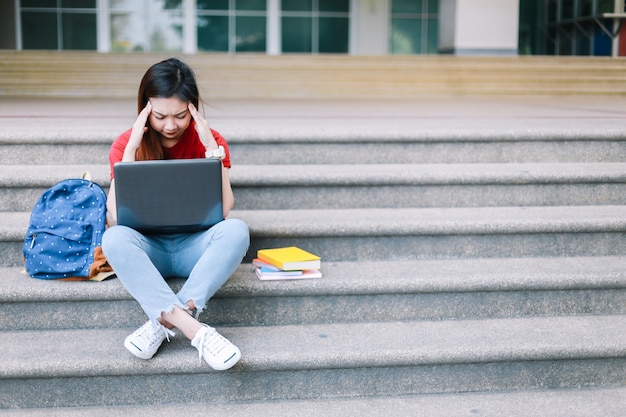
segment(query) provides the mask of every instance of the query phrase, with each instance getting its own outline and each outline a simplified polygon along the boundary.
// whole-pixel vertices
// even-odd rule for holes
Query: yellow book
[[[257,250],[257,257],[263,261],[275,266],[283,270],[293,270],[316,269],[321,269],[321,257],[294,246],[288,247]]]

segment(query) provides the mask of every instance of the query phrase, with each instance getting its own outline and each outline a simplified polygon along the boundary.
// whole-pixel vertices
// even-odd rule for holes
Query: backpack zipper
[[[30,249],[33,249],[35,242],[35,238],[37,237],[37,233],[36,233],[32,235],[32,241],[31,239]]]

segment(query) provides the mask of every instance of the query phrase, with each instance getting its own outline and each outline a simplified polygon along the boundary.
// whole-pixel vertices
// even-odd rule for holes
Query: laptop
[[[144,233],[185,233],[205,230],[223,220],[222,197],[222,165],[219,159],[186,159],[121,162],[114,164],[115,190],[118,224],[127,226]]]

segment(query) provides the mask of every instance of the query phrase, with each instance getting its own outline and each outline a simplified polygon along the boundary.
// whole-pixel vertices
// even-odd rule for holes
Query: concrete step
[[[381,262],[323,262],[323,279],[300,281],[265,282],[257,280],[251,264],[243,264],[211,300],[201,318],[219,326],[248,326],[326,323],[345,323],[365,321],[478,319],[541,316],[626,314],[626,257],[610,257],[481,259]],[[131,327],[146,318],[140,308],[116,279],[98,283],[84,282],[44,281],[28,278],[20,268],[0,268],[0,331],[16,330]],[[174,289],[182,285],[182,280],[171,280]]]
[[[112,139],[133,124],[133,100],[5,100],[0,102],[0,205],[0,349],[4,354],[0,374],[0,409],[16,414],[81,415],[178,412],[271,415],[337,415],[372,414],[411,415],[440,406],[440,414],[459,403],[465,414],[516,415],[508,410],[535,415],[622,415],[626,343],[626,284],[624,280],[626,208],[622,197],[626,151],[620,101],[606,96],[601,103],[573,98],[565,101],[507,100],[485,103],[478,100],[376,101],[375,108],[361,100],[315,103],[311,101],[240,103],[234,108],[214,106],[211,96],[210,121],[230,142],[235,166],[231,172],[238,200],[235,216],[248,221],[253,238],[247,261],[262,247],[297,244],[322,255],[324,278],[310,281],[259,282],[246,262],[210,303],[201,319],[216,326],[243,349],[245,359],[233,370],[219,374],[198,363],[195,351],[179,336],[151,361],[136,360],[122,346],[123,338],[146,320],[142,312],[116,279],[99,283],[38,281],[21,274],[21,245],[31,207],[41,191],[56,181],[90,170],[97,181],[108,185],[107,153]],[[563,78],[573,78],[573,60],[559,70]],[[456,402],[469,392],[481,392],[478,400]],[[56,54],[49,65],[61,69],[63,56]],[[134,62],[126,70],[144,72],[143,63]],[[42,110],[32,117],[33,105]]]
[[[261,209],[292,209],[399,208],[444,207],[588,205],[624,204],[626,200],[626,164],[564,164],[439,164],[407,165],[395,164],[355,165],[247,165],[233,167],[231,176],[238,208],[242,210]]]
[[[84,172],[89,172],[93,180],[104,188],[107,193],[110,182],[108,165],[97,165],[83,164],[79,165],[0,165],[0,212],[31,211],[43,192],[59,181],[70,178],[81,178]]]
[[[143,361],[133,357],[122,346],[123,339],[133,329],[115,329],[5,332],[0,340],[0,349],[3,353],[1,408],[20,408],[139,405],[205,402],[209,398],[216,402],[390,396],[439,393],[623,386],[626,344],[626,315],[617,316],[547,317],[483,320],[384,322],[290,326],[272,326],[219,328],[222,333],[242,349],[242,362],[228,372],[216,372],[198,362],[197,354],[183,338],[178,337],[164,346],[152,360]]]
[[[256,98],[281,97],[381,99],[433,95],[469,94],[478,95],[622,94],[625,90],[624,62],[602,57],[504,57],[410,56],[289,55],[272,56],[261,54],[196,54],[183,58],[194,68],[199,80],[201,90],[209,92],[213,98]],[[0,93],[7,96],[48,97],[135,97],[138,81],[149,66],[170,56],[162,54],[106,54],[84,51],[0,51]]]
[[[382,415],[395,416],[419,416],[442,417],[479,415],[486,417],[526,417],[531,416],[554,417],[623,417],[626,412],[626,388],[621,387],[586,389],[540,389],[529,391],[449,394],[435,394],[362,398],[358,396],[353,398],[244,402],[184,404],[164,404],[160,405],[59,408],[3,410],[3,415],[17,417],[97,417],[101,416],[124,417],[131,415],[142,415],[156,417],[168,417],[178,414],[190,417],[247,417],[252,415],[260,417],[296,417],[323,416],[334,417],[347,416],[378,417]]]
[[[259,248],[285,246],[295,243],[305,246],[329,261],[395,260],[441,258],[564,256],[594,256],[617,255],[624,253],[623,235],[626,225],[626,206],[571,206],[567,207],[490,207],[468,208],[292,210],[235,211],[232,215],[246,221],[251,229],[253,238],[248,256]]]
[[[249,225],[252,240],[245,260],[249,261],[259,248],[300,245],[317,254],[327,261],[406,260],[441,258],[516,257],[550,256],[614,256],[626,253],[626,242],[623,237],[626,226],[626,206],[556,206],[552,207],[503,207],[376,209],[268,210],[234,210],[230,216],[242,219]],[[4,254],[1,266],[20,266],[22,262],[22,246],[30,212],[5,212],[0,219],[0,252]]]
[[[236,207],[243,210],[372,208],[463,207],[496,206],[603,205],[626,204],[626,163],[578,163],[536,164],[448,164],[402,165],[398,164],[354,165],[240,165],[232,168],[230,175],[236,199]],[[42,193],[53,184],[65,178],[78,178],[87,170],[95,181],[106,189],[109,183],[109,165],[44,165],[40,166],[4,165],[0,167],[0,211],[29,211]]]
[[[376,132],[376,137],[364,137],[347,140],[339,138],[321,138],[312,142],[310,134],[306,141],[291,138],[287,141],[231,141],[231,150],[237,164],[415,164],[452,163],[522,163],[545,162],[553,163],[566,162],[623,162],[626,157],[626,143],[623,138],[601,137],[594,138],[592,133],[585,137],[572,137],[571,133],[557,132],[550,137],[539,140],[535,134],[516,134],[509,138],[506,133],[498,132],[494,138],[488,133],[481,133],[475,138],[464,132],[462,139],[454,136],[458,133],[449,131],[434,133],[430,138],[428,133],[411,133],[403,137],[385,137],[385,133]]]
[[[295,133],[289,126],[281,128],[289,131],[288,135],[280,128],[272,128],[271,123],[284,124],[281,120],[266,120],[263,129],[245,128],[240,125],[247,123],[239,118],[219,122],[216,127],[228,139],[234,165],[331,164],[414,164],[448,163],[619,162],[626,160],[626,142],[621,129],[592,130],[583,125],[576,127],[578,120],[564,120],[573,126],[569,129],[548,131],[537,126],[537,121],[532,121],[532,128],[522,124],[517,128],[511,127],[520,124],[520,120],[498,121],[508,127],[506,131],[488,128],[471,127],[471,120],[458,127],[436,118],[432,120],[379,120],[366,132],[360,120],[341,121],[353,126],[320,130],[311,125],[317,120],[295,120]],[[12,129],[18,123],[25,123],[22,129],[0,132],[0,161],[5,165],[58,165],[107,164],[110,145],[118,135],[133,124],[126,115],[117,128],[110,123],[92,132],[81,126],[90,123],[83,119],[79,125],[71,120],[55,120],[54,123],[68,126],[52,135],[44,128],[38,133],[36,123],[20,119],[11,121]],[[597,123],[608,123],[600,118]],[[104,123],[101,119],[93,123]]]

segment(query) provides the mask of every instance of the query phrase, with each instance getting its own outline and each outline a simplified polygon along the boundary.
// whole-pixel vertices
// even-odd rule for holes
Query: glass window
[[[576,47],[575,54],[581,56],[590,55],[592,51],[591,52],[590,31],[590,23],[583,24],[585,25],[580,25],[576,33],[575,41]]]
[[[578,16],[591,16],[593,13],[593,0],[580,0],[579,3],[579,11]]]
[[[421,47],[421,20],[396,18],[393,22],[392,29],[392,41],[391,50],[392,54],[419,54],[422,52]]]
[[[67,50],[97,50],[97,42],[96,0],[23,0],[20,4],[21,26],[22,49]]]
[[[428,32],[427,39],[427,48],[426,53],[431,54],[436,54],[439,52],[438,39],[438,33],[439,19],[436,17],[432,17],[428,19],[427,28]]]
[[[267,39],[267,0],[197,0],[197,42],[198,50],[210,52],[265,52]]]
[[[228,52],[229,48],[228,35],[228,16],[199,16],[197,20],[197,28],[198,48],[204,51],[219,52]]]
[[[422,13],[422,0],[392,0],[392,13]]]
[[[182,0],[146,0],[139,2],[128,0],[111,0],[111,40],[112,50],[117,51],[173,52],[180,52],[182,48],[182,28],[183,24],[182,7]]]
[[[611,39],[601,28],[596,25],[594,30],[593,45],[593,55],[598,56],[611,56],[612,52]],[[610,29],[611,27],[610,22],[607,27]]]
[[[349,13],[349,1],[341,0],[319,0],[319,12],[330,12],[345,13]]]
[[[558,0],[550,0],[548,6],[548,14],[547,16],[548,22],[554,22],[557,20]]]
[[[598,0],[598,8],[597,12],[598,14],[605,13],[609,13],[614,11],[614,0]]]
[[[235,48],[237,52],[264,52],[266,48],[266,18],[262,17],[244,16],[240,16],[236,18],[236,43]]]
[[[320,17],[319,22],[319,53],[348,53],[349,23],[349,18],[326,18]]]
[[[561,26],[559,41],[558,45],[559,49],[559,55],[573,55],[573,41],[572,24]]]
[[[281,9],[284,11],[291,11],[312,12],[313,10],[313,0],[281,0]]]
[[[282,30],[282,53],[312,53],[312,18],[292,17],[283,17],[281,22]]]
[[[236,10],[247,11],[261,11],[265,12],[267,7],[267,0],[236,0]]]
[[[550,27],[548,31],[548,35],[546,38],[546,51],[548,55],[557,55],[557,47],[556,43],[557,35],[557,31],[556,27]]]
[[[96,27],[96,14],[72,13],[62,13],[62,33],[63,49],[70,50],[97,50],[97,35],[95,31],[91,30]]]
[[[56,13],[36,12],[21,12],[22,38],[22,45],[23,49],[32,49],[55,50],[59,49],[58,40],[58,25]],[[27,28],[37,28],[37,30],[30,30]]]
[[[229,8],[229,0],[197,0],[197,10],[223,10],[227,11]]]
[[[438,50],[438,0],[391,0],[390,50],[392,54],[436,54]]]
[[[97,7],[96,4],[96,0],[61,0],[61,7],[64,8],[81,8],[94,9]]]
[[[229,47],[228,36],[228,18],[223,16],[210,16],[212,17],[201,18],[203,24],[198,26],[198,43],[202,46],[201,50],[212,51],[227,52]]]
[[[564,20],[568,19],[572,19],[574,16],[574,1],[572,0],[562,0],[562,14],[561,18]]]
[[[612,11],[614,6],[614,0],[548,0],[545,9],[539,10],[546,14],[540,17],[537,27],[537,54],[560,55],[611,55],[610,38],[605,35],[600,25],[611,28],[611,19],[597,19],[599,14]],[[529,15],[525,17],[526,22],[537,17]]]
[[[21,3],[21,7],[24,8],[38,7],[49,8],[56,8],[57,6],[57,0],[22,0]]]
[[[282,53],[347,53],[349,49],[350,0],[281,0],[281,25]]]

